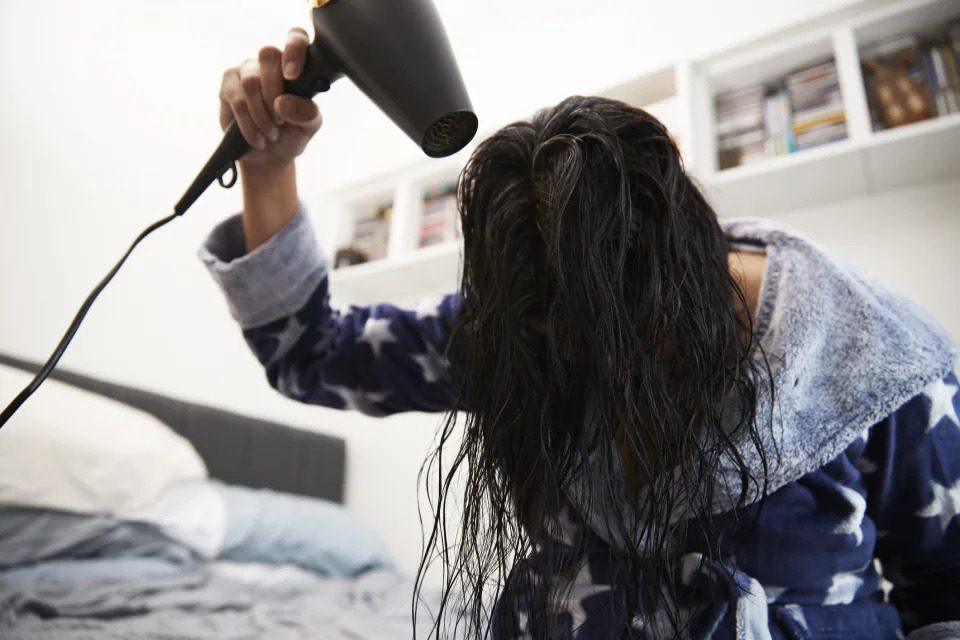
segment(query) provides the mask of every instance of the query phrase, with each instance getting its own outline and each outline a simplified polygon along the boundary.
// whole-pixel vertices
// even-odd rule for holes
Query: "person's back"
[[[660,122],[640,109],[605,99],[576,97],[495,134],[476,149],[458,185],[465,248],[461,290],[430,310],[407,311],[385,304],[338,313],[328,306],[328,276],[305,216],[298,209],[292,163],[320,122],[314,105],[279,96],[280,52],[265,49],[259,61],[224,77],[222,125],[235,116],[256,151],[244,160],[245,210],[216,231],[202,253],[275,388],[297,400],[378,415],[410,410],[450,412],[444,435],[450,436],[457,411],[467,415],[462,444],[443,474],[467,474],[459,540],[449,545],[435,524],[433,541],[466,608],[451,600],[448,616],[464,616],[479,638],[488,623],[498,638],[758,638],[897,637],[901,628],[943,638],[960,630],[960,430],[954,348],[941,329],[912,304],[837,261],[808,240],[766,221],[719,220],[683,169],[678,151]],[[306,39],[296,34],[284,57],[295,76]],[[875,558],[895,585],[893,604],[885,603]],[[483,594],[492,583],[500,594],[495,611],[486,611]],[[452,484],[444,484],[438,508],[444,510]]]

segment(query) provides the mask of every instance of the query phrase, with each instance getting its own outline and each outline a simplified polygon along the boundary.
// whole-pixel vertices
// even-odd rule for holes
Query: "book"
[[[816,80],[821,80],[830,76],[836,76],[836,64],[833,58],[795,71],[786,76],[785,81],[788,88],[795,85]]]
[[[832,82],[831,84],[818,86],[815,87],[802,85],[788,89],[790,95],[791,105],[794,112],[801,112],[822,106],[826,104],[835,102],[842,103],[842,99],[838,84]]]
[[[763,102],[756,105],[722,115],[718,115],[717,122],[717,134],[721,136],[731,135],[755,129],[763,125],[764,115],[764,111]]]
[[[957,112],[958,108],[954,97],[950,89],[949,82],[947,78],[947,74],[940,50],[936,48],[931,48],[928,55],[930,55],[937,85],[937,90],[935,96],[937,103],[938,111],[938,115],[944,115]]]
[[[764,96],[764,88],[761,86],[751,86],[745,88],[726,92],[716,95],[715,102],[718,114],[730,111],[734,111],[744,107],[758,104],[763,102]]]
[[[954,113],[960,112],[960,65],[954,52],[950,46],[944,45],[937,48],[938,49],[945,68],[946,76],[949,88],[949,94],[953,101],[954,105]]]
[[[796,139],[798,147],[806,148],[815,143],[830,141],[834,141],[846,138],[847,132],[846,123],[838,123],[797,134]]]
[[[922,62],[929,92],[933,100],[935,110],[937,115],[940,115],[946,111],[946,107],[941,98],[939,91],[939,86],[932,58],[931,52],[927,51],[922,56]]]
[[[795,150],[795,143],[793,135],[793,124],[788,93],[784,88],[767,97],[765,105],[765,124],[767,156],[774,157],[787,154]]]
[[[377,260],[386,257],[389,238],[390,222],[392,215],[392,205],[383,205],[370,214],[357,218],[354,223],[352,249],[364,255],[367,260]]]
[[[846,117],[835,59],[819,61],[786,74],[780,83],[763,86],[751,86],[715,96],[717,145],[720,170],[794,152],[800,149],[846,138]]]
[[[842,104],[831,104],[818,109],[808,111],[801,114],[794,114],[794,119],[793,130],[796,135],[822,127],[845,122],[845,112]]]
[[[459,217],[456,199],[456,188],[454,183],[447,183],[430,188],[424,191],[423,204],[419,232],[419,247],[426,247],[457,239],[460,234]]]
[[[728,148],[741,147],[765,142],[766,136],[764,129],[761,128],[738,134],[734,136],[725,137],[719,141],[721,148]]]
[[[715,96],[716,119],[715,123],[718,146],[718,161],[721,168],[727,168],[755,160],[758,155],[764,156],[766,139],[765,126],[768,119],[766,100],[766,88],[760,85],[754,85],[726,92]]]

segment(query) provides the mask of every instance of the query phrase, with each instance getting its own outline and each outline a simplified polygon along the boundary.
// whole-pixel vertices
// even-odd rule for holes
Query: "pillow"
[[[327,576],[354,576],[371,569],[392,569],[394,564],[384,544],[373,530],[340,505],[320,499],[297,496],[265,490],[256,490],[216,483],[225,500],[226,510],[226,534],[219,558],[236,561],[276,564],[292,564]]]
[[[141,509],[153,503],[166,487],[180,480],[206,478],[207,472],[203,461],[189,442],[151,415],[113,400],[74,388],[53,380],[47,380],[0,431],[0,504],[11,504],[88,513],[108,513],[120,515]],[[0,365],[0,406],[5,406],[32,378],[30,373]]]
[[[162,531],[171,538],[190,548],[206,560],[214,559],[222,550],[226,532],[227,520],[225,499],[219,489],[219,483],[200,479],[175,482],[167,487],[154,503],[143,509],[127,514],[126,519],[150,524]]]

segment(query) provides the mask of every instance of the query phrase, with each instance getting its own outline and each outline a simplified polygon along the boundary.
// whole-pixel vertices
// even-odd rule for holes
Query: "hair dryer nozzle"
[[[436,158],[445,157],[456,153],[465,147],[474,137],[478,128],[478,119],[472,111],[457,111],[445,115],[439,118],[431,124],[424,136],[421,146],[423,150],[428,156]]]

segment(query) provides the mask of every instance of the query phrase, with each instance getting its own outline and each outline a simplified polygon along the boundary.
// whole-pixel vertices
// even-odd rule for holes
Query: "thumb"
[[[319,128],[322,119],[317,105],[311,100],[288,94],[277,97],[274,103],[274,108],[277,114],[286,121],[302,126]]]

